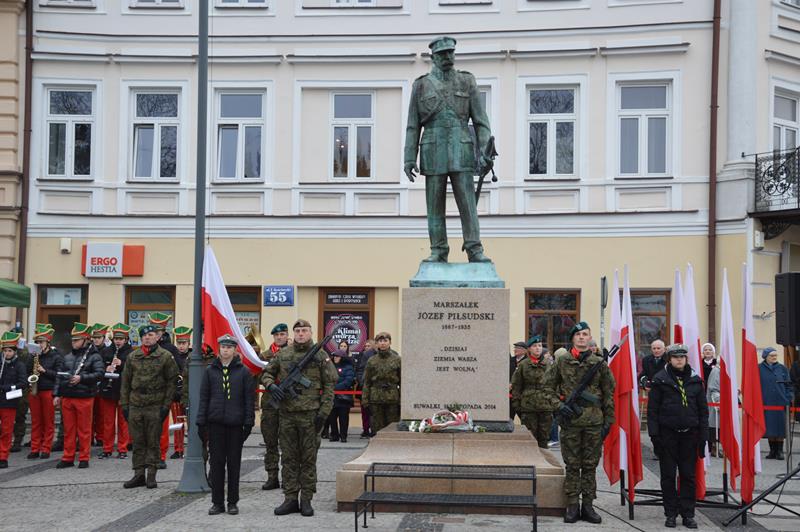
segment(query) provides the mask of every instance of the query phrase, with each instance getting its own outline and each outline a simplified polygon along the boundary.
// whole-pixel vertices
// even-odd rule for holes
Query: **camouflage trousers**
[[[400,421],[400,405],[397,403],[370,403],[371,419],[371,425],[373,433],[376,433],[391,423]]]
[[[25,389],[24,392],[17,405],[13,437],[15,442],[21,444],[26,432],[26,418],[29,406],[29,389]]]
[[[601,455],[602,450],[601,425],[586,427],[576,427],[562,428],[561,435],[561,449],[566,468],[565,489],[567,504],[577,504],[580,495],[583,502],[589,502],[596,499],[596,471]]]
[[[552,412],[518,412],[523,425],[528,429],[536,440],[539,448],[547,448],[547,444],[551,430],[553,417]]]
[[[269,407],[262,401],[260,428],[266,446],[266,450],[264,458],[264,467],[270,476],[277,475],[279,467],[279,460],[280,456],[279,449],[279,431],[280,415],[279,410]]]
[[[302,494],[300,499],[311,501],[316,490],[317,474],[316,464],[317,454],[321,439],[320,433],[315,430],[314,422],[317,412],[316,410],[301,412],[288,412],[284,411],[280,412],[279,441],[281,452],[281,472],[284,495],[288,498],[297,498],[298,493]]]
[[[139,408],[131,406],[129,411],[128,426],[133,445],[132,468],[137,471],[158,465],[160,457],[160,440],[162,429],[162,422],[159,406]]]

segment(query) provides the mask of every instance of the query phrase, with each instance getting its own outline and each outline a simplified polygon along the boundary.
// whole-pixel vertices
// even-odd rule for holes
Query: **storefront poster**
[[[338,345],[341,340],[346,340],[350,346],[351,354],[357,354],[361,352],[369,335],[369,312],[365,311],[357,312],[340,312],[324,311],[323,315],[325,335],[332,334],[334,338],[324,347],[330,353],[337,349]]]
[[[254,330],[260,334],[260,313],[253,311],[235,311],[236,320],[241,330],[242,334],[246,336],[250,330]]]
[[[127,322],[133,329],[130,334],[130,340],[133,345],[139,345],[138,327],[149,323],[149,315],[156,312],[166,313],[174,316],[174,312],[173,310],[137,310],[128,312],[128,320]],[[174,327],[174,317],[168,321],[167,332],[171,332]],[[174,342],[174,338],[170,339]]]
[[[328,292],[326,295],[326,305],[367,305],[369,301],[369,294],[366,292],[357,292]]]
[[[82,300],[82,292],[80,287],[74,287],[70,288],[47,288],[46,297],[46,304],[51,305],[66,306],[83,304]]]

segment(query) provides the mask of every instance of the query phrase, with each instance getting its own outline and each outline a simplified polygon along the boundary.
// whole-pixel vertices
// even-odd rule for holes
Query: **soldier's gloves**
[[[652,436],[651,441],[653,445],[653,451],[656,456],[660,457],[662,453],[663,448],[662,450],[661,438],[658,436]]]
[[[159,411],[160,417],[162,423],[168,416],[170,411],[169,407],[166,407],[162,406]]]
[[[242,429],[242,431],[243,441],[244,441],[248,438],[252,431],[253,427],[253,425],[244,425]]]
[[[272,396],[278,401],[282,401],[285,397],[284,391],[280,389],[280,387],[275,384],[270,384],[268,389]]]
[[[318,434],[319,433],[321,432],[323,427],[326,420],[326,417],[319,414],[317,414],[315,418],[314,423],[315,430]]]
[[[698,441],[697,449],[698,451],[698,458],[704,458],[705,456],[706,441],[702,439]]]
[[[207,426],[205,425],[197,425],[198,434],[200,439],[202,442],[206,442],[208,438]]]
[[[129,410],[126,408],[121,410],[124,418],[127,423],[129,415]]]

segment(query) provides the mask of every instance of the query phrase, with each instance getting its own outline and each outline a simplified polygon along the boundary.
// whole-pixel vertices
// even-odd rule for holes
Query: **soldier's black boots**
[[[236,515],[240,512],[239,511],[237,504],[233,503],[228,503],[227,513],[230,515]]]
[[[667,516],[665,520],[665,524],[664,526],[668,528],[676,528],[677,524],[676,523],[676,517],[674,516]]]
[[[311,500],[300,500],[300,511],[301,515],[305,517],[309,517],[314,515],[314,511],[311,505]]]
[[[581,514],[581,519],[590,523],[595,524],[599,524],[603,521],[601,517],[594,509],[591,501],[582,503]]]
[[[286,515],[294,513],[299,513],[300,509],[297,499],[288,499],[287,497],[281,505],[274,509],[274,515]]]
[[[123,487],[127,489],[145,486],[146,482],[144,471],[137,470],[132,478],[128,481],[123,484]]]
[[[277,473],[273,474],[268,474],[268,478],[266,482],[262,486],[262,490],[269,490],[278,489],[280,486],[278,478]]]
[[[682,523],[686,528],[693,529],[697,529],[698,525],[696,521],[693,517],[685,517],[682,519]]]
[[[146,487],[149,489],[157,488],[156,475],[156,471],[157,471],[155,467],[148,467],[146,474]]]
[[[223,507],[219,505],[213,504],[208,511],[208,515],[217,515],[222,513],[225,511],[224,507]]]
[[[579,516],[580,512],[579,506],[576,502],[575,504],[568,504],[565,511],[564,520],[565,523],[575,523],[579,520]]]

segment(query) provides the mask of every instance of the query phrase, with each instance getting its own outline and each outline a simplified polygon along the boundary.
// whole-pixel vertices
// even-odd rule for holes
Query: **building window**
[[[217,178],[222,179],[258,179],[262,178],[265,119],[265,94],[261,92],[219,92],[217,119]]]
[[[773,125],[773,150],[778,151],[795,149],[798,145],[798,131],[800,127],[798,123],[798,97],[785,93],[775,93],[774,98]]]
[[[668,174],[671,152],[669,140],[671,133],[671,85],[667,83],[651,84],[627,84],[618,84],[617,99],[619,158],[618,171],[620,176],[663,176]]]
[[[175,286],[126,286],[125,310],[126,322],[133,327],[132,338],[138,341],[138,327],[149,323],[149,315],[155,312],[168,313],[171,317],[167,329],[168,333],[175,325],[174,321],[175,309]]]
[[[93,132],[96,119],[95,112],[95,88],[71,89],[52,88],[47,91],[48,102],[46,124],[47,135],[46,160],[46,176],[51,177],[91,177],[92,173]]]
[[[176,179],[178,175],[178,146],[180,117],[179,110],[179,92],[150,92],[136,91],[133,98],[132,153],[133,178],[138,179]]]
[[[562,347],[570,346],[569,330],[579,321],[580,313],[580,290],[556,290],[536,289],[526,291],[526,326],[528,338],[537,335],[542,336],[544,345],[552,353]]]
[[[184,0],[130,0],[130,8],[184,8]]]
[[[88,285],[39,285],[38,290],[38,305],[36,317],[36,322],[52,324],[55,330],[54,338],[52,343],[63,353],[69,352],[71,348],[71,337],[70,333],[75,322],[86,323],[87,317]]]
[[[268,7],[268,0],[216,0],[216,6],[224,8],[227,7],[243,7],[264,8]]]
[[[354,94],[333,94],[333,115],[331,128],[332,136],[332,144],[331,167],[332,177],[336,179],[347,178],[372,178],[372,152],[374,123],[373,102],[373,95],[368,93]]]
[[[670,342],[670,290],[657,290],[631,289],[631,305],[635,337],[635,346],[639,360],[650,352],[650,345],[654,340],[661,339],[667,346]],[[622,298],[622,292],[619,297]]]
[[[261,298],[259,286],[254,287],[226,287],[237,321],[243,335],[247,335],[250,330],[254,330],[260,334]]]
[[[558,177],[574,176],[576,172],[576,155],[575,142],[578,124],[576,106],[578,89],[574,87],[535,87],[528,91],[529,112],[528,117],[528,129],[529,143],[528,172],[530,176],[542,178],[547,177],[553,178]]]
[[[96,0],[39,0],[39,5],[43,7],[69,7],[90,8],[96,7]]]

